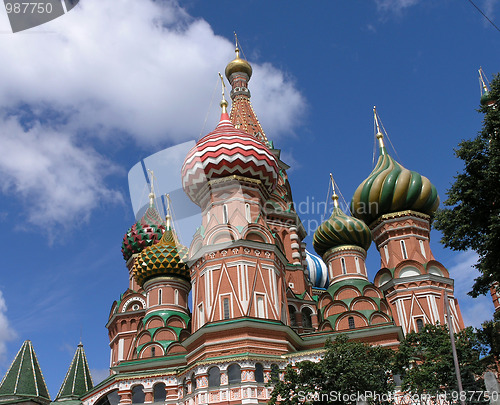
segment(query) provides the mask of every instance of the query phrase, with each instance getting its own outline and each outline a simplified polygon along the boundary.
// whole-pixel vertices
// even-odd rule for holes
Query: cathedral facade
[[[110,376],[96,386],[92,385],[83,349],[80,345],[55,403],[69,401],[85,405],[127,405],[139,403],[193,404],[266,404],[272,390],[269,382],[279,377],[286,366],[306,359],[316,361],[321,358],[325,341],[341,333],[352,339],[396,349],[405,334],[422,329],[425,324],[447,323],[447,310],[455,333],[464,327],[452,280],[446,268],[434,257],[429,245],[431,217],[439,205],[437,191],[427,178],[405,168],[388,154],[381,131],[377,133],[379,157],[375,168],[356,190],[351,203],[351,216],[342,211],[334,190],[332,215],[315,231],[313,244],[316,254],[308,253],[304,241],[307,234],[295,209],[287,171],[290,167],[280,159],[280,152],[268,139],[250,102],[249,81],[252,75],[252,66],[240,57],[237,48],[236,58],[227,65],[225,75],[231,85],[232,109],[227,111],[228,103],[222,99],[220,121],[214,130],[200,139],[185,158],[181,173],[184,191],[200,209],[202,221],[189,247],[179,244],[169,209],[164,219],[155,208],[155,194],[151,192],[149,208],[124,236],[122,250],[129,276],[128,289],[112,304],[107,325],[110,342]],[[37,360],[31,345],[26,342],[0,385],[0,403],[32,402],[47,405],[50,401],[38,365],[28,374],[26,357]],[[373,281],[369,281],[365,259],[373,241],[380,255],[381,265]],[[28,376],[23,384],[18,384],[20,375]]]

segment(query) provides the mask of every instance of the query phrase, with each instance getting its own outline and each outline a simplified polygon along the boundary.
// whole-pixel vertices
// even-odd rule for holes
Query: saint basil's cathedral
[[[304,360],[318,361],[322,357],[325,341],[341,333],[355,340],[396,349],[404,334],[422,329],[425,324],[447,324],[447,312],[455,333],[464,327],[459,305],[454,296],[454,284],[446,268],[434,257],[429,244],[431,217],[440,204],[437,191],[427,178],[405,168],[389,155],[375,114],[379,155],[375,168],[355,191],[351,204],[351,217],[341,210],[334,187],[332,215],[314,233],[313,246],[317,256],[305,250],[306,231],[296,211],[287,172],[289,166],[280,159],[280,152],[267,138],[251,105],[248,83],[252,75],[252,66],[236,51],[236,58],[227,65],[225,75],[231,86],[232,109],[227,113],[228,102],[222,99],[220,121],[214,130],[200,139],[185,158],[181,171],[183,190],[200,209],[202,221],[188,248],[179,243],[169,209],[164,219],[155,207],[155,195],[151,192],[149,206],[142,217],[128,230],[123,240],[122,251],[129,274],[129,288],[112,304],[107,325],[110,342],[110,376],[97,385],[93,385],[83,347],[79,345],[57,397],[51,402],[71,405],[127,405],[139,403],[193,404],[266,404],[272,390],[268,383],[288,365]],[[48,405],[51,401],[31,341],[25,341],[0,385],[0,404],[32,403]],[[372,283],[368,278],[365,259],[372,240],[380,254],[381,266]],[[159,173],[163,176],[174,176],[178,173]]]

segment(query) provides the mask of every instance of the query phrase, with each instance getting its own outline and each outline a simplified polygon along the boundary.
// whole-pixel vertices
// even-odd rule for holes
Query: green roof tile
[[[22,402],[27,399],[44,404],[50,403],[50,396],[46,385],[33,347],[31,341],[27,340],[23,344],[11,365],[7,373],[0,384],[0,403],[7,402],[12,403],[17,401]]]

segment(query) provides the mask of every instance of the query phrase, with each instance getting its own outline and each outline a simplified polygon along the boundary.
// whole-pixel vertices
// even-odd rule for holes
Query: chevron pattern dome
[[[270,193],[276,188],[279,171],[276,160],[267,147],[252,136],[243,131],[236,129],[229,119],[228,114],[224,112],[218,125],[214,131],[203,137],[189,153],[185,159],[182,169],[182,184],[185,191],[192,201],[197,203],[197,194],[208,181],[233,175],[241,176],[259,180]]]
[[[189,269],[186,263],[188,253],[188,249],[184,246],[178,243],[173,231],[169,229],[165,231],[159,243],[148,247],[139,254],[133,269],[133,275],[139,285],[142,287],[146,281],[155,277],[168,276],[178,277],[190,281]]]

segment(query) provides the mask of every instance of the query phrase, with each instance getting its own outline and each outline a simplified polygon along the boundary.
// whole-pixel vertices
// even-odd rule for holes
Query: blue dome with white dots
[[[321,258],[317,256],[312,254],[306,250],[306,256],[308,276],[314,287],[319,288],[328,288],[329,284],[328,275],[328,269],[326,265]]]

